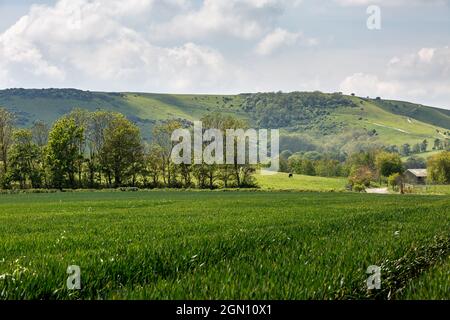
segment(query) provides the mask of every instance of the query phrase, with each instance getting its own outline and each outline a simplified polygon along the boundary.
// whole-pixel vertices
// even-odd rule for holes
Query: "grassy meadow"
[[[312,176],[300,175],[294,174],[293,178],[289,178],[289,174],[285,173],[278,173],[274,175],[262,175],[260,174],[256,175],[257,185],[263,190],[288,190],[303,191],[326,192],[338,192],[345,191],[345,187],[348,183],[348,178],[332,178]]]
[[[442,288],[442,281],[448,274],[448,259],[450,247],[450,198],[446,196],[396,195],[376,195],[345,193],[272,192],[258,191],[211,192],[167,191],[105,192],[82,192],[0,195],[0,299],[344,299],[389,298],[450,299],[449,291]],[[382,290],[375,294],[366,290],[367,268],[371,265],[382,266]],[[82,291],[66,290],[66,270],[69,265],[78,265],[81,269]]]
[[[379,138],[389,144],[400,145],[407,143],[413,145],[421,142],[425,139],[428,139],[430,143],[436,138],[443,138],[436,130],[443,132],[447,130],[441,127],[437,127],[429,123],[422,122],[407,116],[394,114],[381,108],[375,101],[365,101],[357,111],[353,108],[340,108],[330,117],[332,120],[345,123],[351,127],[362,128],[369,131],[376,130]],[[355,103],[361,100],[357,98],[352,98]]]
[[[450,185],[426,185],[420,186],[422,185],[417,185],[412,187],[412,192],[416,194],[446,195],[450,195]]]

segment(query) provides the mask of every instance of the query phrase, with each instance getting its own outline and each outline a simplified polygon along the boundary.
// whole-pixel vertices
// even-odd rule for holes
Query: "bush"
[[[398,190],[398,187],[401,186],[402,182],[402,177],[399,173],[395,173],[391,175],[390,175],[388,179],[388,183],[393,189],[394,190]]]
[[[450,184],[450,151],[445,151],[438,154],[434,155],[428,159],[427,167],[428,169],[428,178],[430,182],[440,184]]]
[[[356,166],[352,168],[351,174],[349,180],[350,184],[354,187],[357,185],[361,185],[367,187],[371,186],[370,185],[371,181],[373,181],[375,176],[373,171],[367,166],[360,166],[358,167]]]
[[[357,192],[361,192],[361,193],[366,191],[366,187],[364,185],[360,184],[357,184],[353,186],[353,191]]]

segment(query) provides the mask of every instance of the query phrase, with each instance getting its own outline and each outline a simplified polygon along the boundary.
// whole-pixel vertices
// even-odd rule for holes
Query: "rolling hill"
[[[147,140],[151,135],[151,129],[155,124],[168,119],[185,119],[191,121],[198,119],[207,113],[218,112],[234,115],[248,120],[252,126],[263,128],[280,128],[283,136],[282,148],[296,151],[320,148],[326,145],[343,147],[351,140],[353,145],[374,144],[399,146],[405,143],[415,144],[424,140],[445,139],[450,138],[450,111],[406,102],[345,96],[337,93],[327,94],[318,92],[266,93],[231,95],[183,95],[140,93],[115,93],[83,91],[74,89],[9,89],[0,91],[0,106],[5,107],[16,114],[17,124],[22,127],[30,127],[35,120],[42,120],[50,124],[58,118],[77,107],[92,110],[103,109],[122,113],[141,127],[144,136]]]

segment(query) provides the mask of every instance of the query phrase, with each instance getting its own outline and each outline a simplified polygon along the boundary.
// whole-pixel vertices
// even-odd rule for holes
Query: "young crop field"
[[[450,196],[378,195],[343,193],[254,192],[233,192],[143,191],[139,192],[95,192],[0,195],[0,299],[341,299],[392,298],[449,299],[448,281],[450,244]],[[381,290],[372,293],[367,290],[367,268],[372,265],[381,266]],[[81,290],[68,290],[66,286],[68,265],[80,266],[81,273]]]
[[[433,267],[418,278],[410,282],[401,297],[408,300],[425,299],[436,299],[449,298],[450,286],[450,257],[447,257],[443,262]],[[428,292],[428,296],[424,296],[424,292]]]

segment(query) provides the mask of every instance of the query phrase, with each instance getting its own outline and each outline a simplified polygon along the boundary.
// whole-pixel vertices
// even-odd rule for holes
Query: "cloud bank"
[[[366,11],[357,9],[373,3],[366,0],[335,0],[327,2],[328,11],[324,12],[319,1],[257,0],[59,0],[53,5],[32,5],[26,13],[0,35],[0,88],[13,87],[73,87],[92,90],[191,93],[234,93],[256,91],[272,91],[313,90],[354,92],[358,94],[411,100],[450,108],[450,86],[448,37],[450,28],[443,27],[450,19],[443,14],[450,0],[379,0],[377,4],[389,7],[397,22],[403,12],[407,21],[409,11],[416,19],[425,7],[436,15],[441,14],[436,26],[429,26],[426,17],[420,30],[427,30],[406,41],[411,30],[390,26],[374,33],[368,32],[365,21]],[[389,25],[389,16],[382,19]],[[7,13],[0,11],[0,18]]]
[[[376,95],[394,99],[401,96],[413,101],[422,101],[426,100],[433,101],[439,106],[440,102],[448,99],[450,91],[450,47],[444,47],[442,48],[421,48],[419,51],[392,58],[387,64],[385,71],[381,76],[373,74],[356,73],[344,79],[340,86],[342,91],[348,93],[352,92],[362,96],[371,95]]]

